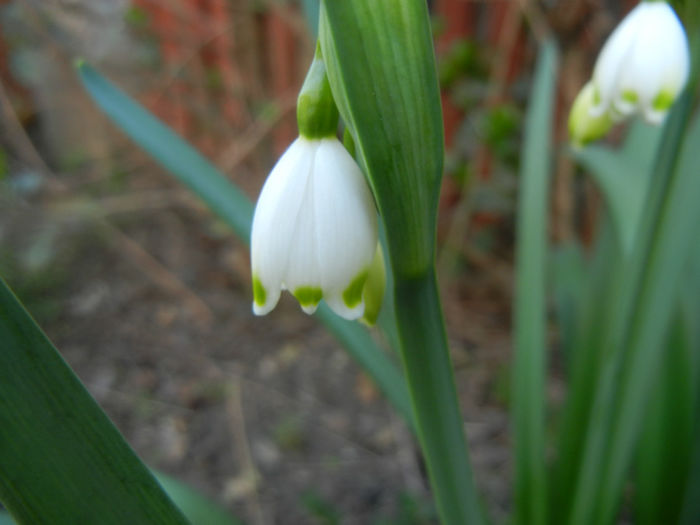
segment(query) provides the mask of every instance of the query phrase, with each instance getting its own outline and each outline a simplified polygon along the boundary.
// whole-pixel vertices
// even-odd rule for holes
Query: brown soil
[[[51,301],[59,307],[39,316],[46,331],[96,399],[146,463],[192,485],[230,509],[237,516],[251,524],[326,523],[310,508],[332,507],[327,513],[342,515],[342,523],[378,523],[380,518],[395,516],[410,503],[421,504],[430,499],[416,447],[410,433],[368,379],[323,327],[300,311],[294,301],[286,297],[268,317],[256,318],[251,314],[247,250],[199,205],[179,198],[170,205],[110,217],[111,222],[142,247],[163,267],[144,263],[115,236],[70,213],[43,210],[63,209],[52,198],[4,207],[4,248],[12,246],[19,258],[50,223],[57,224],[56,262],[65,276],[57,287],[28,291],[27,303],[38,305]],[[482,270],[458,275],[443,295],[462,405],[478,484],[496,517],[503,517],[509,506],[509,454],[506,432],[508,331],[507,284],[498,284]],[[157,177],[155,184],[171,188],[168,179]],[[167,285],[167,279],[178,281],[180,288]]]

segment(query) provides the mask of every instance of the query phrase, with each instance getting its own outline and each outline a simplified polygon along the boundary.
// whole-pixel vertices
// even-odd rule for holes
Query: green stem
[[[464,423],[459,407],[437,288],[434,267],[430,268],[418,277],[409,279],[396,277],[395,290],[395,309],[403,362],[407,378],[420,442],[442,523],[450,525],[479,524],[483,522],[476,494],[476,490],[470,466],[463,430]]]

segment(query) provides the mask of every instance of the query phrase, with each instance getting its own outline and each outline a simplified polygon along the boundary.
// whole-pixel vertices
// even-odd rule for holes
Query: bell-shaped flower
[[[599,55],[593,72],[594,96],[594,105],[591,109],[591,116],[598,117],[609,111],[612,117],[618,120],[638,112],[650,123],[659,124],[685,85],[688,77],[690,65],[688,41],[682,24],[673,10],[666,2],[640,2],[623,20],[609,37]]]
[[[358,165],[335,137],[312,139],[301,136],[293,142],[276,164],[265,183],[255,209],[251,237],[251,257],[254,296],[253,311],[261,316],[272,310],[278,302],[282,290],[287,289],[295,296],[306,313],[313,313],[322,297],[338,315],[350,320],[361,318],[365,309],[363,290],[377,247],[377,214],[371,192]]]

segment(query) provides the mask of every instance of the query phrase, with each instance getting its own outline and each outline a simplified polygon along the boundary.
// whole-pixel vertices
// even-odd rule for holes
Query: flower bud
[[[591,109],[594,105],[595,88],[592,82],[588,82],[581,90],[574,101],[569,118],[568,124],[570,137],[575,146],[583,146],[604,136],[613,125],[613,120],[607,111],[598,116],[591,115]]]
[[[661,123],[666,113],[684,87],[688,77],[690,67],[688,41],[682,25],[672,8],[666,2],[640,2],[625,18],[607,40],[597,59],[593,75],[593,106],[590,111],[592,117],[600,117],[608,112],[616,119],[622,119],[634,113],[641,113],[648,122],[654,124]]]

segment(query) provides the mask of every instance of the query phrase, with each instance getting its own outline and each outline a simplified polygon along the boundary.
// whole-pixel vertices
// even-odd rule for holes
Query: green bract
[[[338,121],[338,111],[332,96],[326,72],[326,68],[321,55],[320,47],[317,46],[316,53],[297,99],[297,118],[300,135],[308,139],[320,139],[335,136],[337,131]]]

